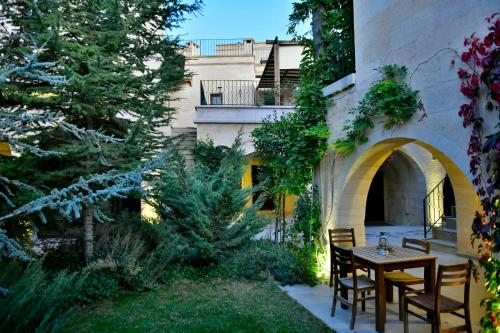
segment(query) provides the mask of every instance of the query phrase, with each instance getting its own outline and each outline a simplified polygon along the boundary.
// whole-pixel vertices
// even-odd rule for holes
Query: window
[[[222,93],[217,93],[213,94],[210,94],[210,104],[213,105],[222,105]]]
[[[263,172],[266,172],[265,167],[262,166],[252,165],[251,169],[252,183],[252,187],[254,187],[258,186],[261,182]],[[266,196],[262,207],[261,210],[273,210],[276,208],[274,202],[270,197]],[[256,191],[253,195],[252,202],[255,203],[259,197],[263,192],[264,191]]]

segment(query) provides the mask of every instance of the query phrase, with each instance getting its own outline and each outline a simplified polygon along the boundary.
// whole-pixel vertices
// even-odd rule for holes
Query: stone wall
[[[427,190],[446,172],[450,177],[457,203],[458,252],[476,253],[469,245],[470,225],[475,211],[479,209],[479,201],[471,185],[469,171],[469,161],[466,154],[470,130],[464,129],[457,112],[461,104],[467,101],[459,92],[460,82],[456,73],[460,65],[459,53],[463,48],[463,38],[475,32],[484,35],[487,26],[484,18],[498,10],[498,2],[485,0],[378,0],[354,0],[355,45],[356,49],[356,69],[355,84],[351,87],[333,95],[327,121],[331,130],[331,142],[342,136],[342,128],[348,116],[347,110],[356,105],[370,87],[380,76],[374,69],[387,64],[405,65],[410,70],[409,84],[420,92],[427,115],[423,120],[420,113],[401,127],[385,131],[378,125],[369,135],[369,142],[360,146],[350,157],[342,157],[329,153],[315,172],[315,180],[320,186],[322,198],[324,229],[334,226],[355,226],[359,241],[364,242],[364,209],[369,186],[374,175],[394,150],[404,149],[417,163],[425,176]]]

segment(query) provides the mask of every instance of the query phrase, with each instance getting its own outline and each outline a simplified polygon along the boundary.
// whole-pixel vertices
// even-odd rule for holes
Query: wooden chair
[[[365,296],[365,292],[375,290],[376,287],[374,281],[364,276],[358,276],[357,274],[356,265],[352,249],[347,249],[335,246],[333,246],[332,251],[334,274],[334,290],[331,315],[334,317],[337,303],[337,300],[344,305],[350,305],[352,308],[352,312],[350,325],[350,329],[353,330],[355,322],[357,309],[357,304],[360,300],[362,303],[362,311],[365,311],[365,301],[369,299],[374,299],[376,296]],[[353,291],[353,298],[352,302],[345,298],[339,293],[341,288]],[[352,277],[341,277],[339,273],[343,271],[352,271]],[[361,297],[358,296],[361,291]]]
[[[330,259],[330,275],[329,286],[332,287],[333,283],[334,270],[333,253],[333,249],[335,244],[339,244],[346,245],[345,247],[355,247],[356,245],[354,230],[354,228],[338,228],[334,229],[328,229],[329,234],[330,254],[331,252]],[[370,277],[370,273],[368,269],[368,277]],[[351,274],[351,271],[346,272]]]
[[[403,300],[405,295],[408,294],[423,293],[424,289],[416,290],[411,288],[408,286],[423,284],[425,283],[425,279],[408,273],[402,270],[400,271],[385,272],[384,274],[386,289],[394,287],[397,287],[398,291],[399,307],[399,320],[403,321]],[[430,250],[430,244],[426,241],[415,239],[411,239],[404,237],[402,243],[402,247],[419,251],[429,254]]]
[[[433,333],[448,333],[463,332],[472,333],[469,304],[471,267],[468,262],[463,264],[449,265],[439,265],[436,289],[435,293],[425,293],[420,295],[404,297],[404,332],[409,333],[408,320],[408,314],[410,313],[426,321],[431,322]],[[441,313],[450,313],[461,318],[465,319],[465,325],[446,329],[441,329]],[[464,284],[464,298],[463,302],[441,295],[441,288],[444,286],[459,286]],[[409,304],[426,311],[432,315],[428,319],[408,310]],[[464,315],[456,311],[464,309]]]

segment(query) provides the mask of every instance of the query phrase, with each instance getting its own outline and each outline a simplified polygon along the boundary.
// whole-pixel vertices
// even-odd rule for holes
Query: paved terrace
[[[338,302],[335,318],[330,316],[333,291],[327,284],[320,284],[314,287],[303,285],[285,286],[281,288],[288,294],[338,333],[370,333],[375,332],[375,314],[374,299],[366,302],[366,312],[362,312],[359,305],[354,331],[349,330],[349,323],[351,315],[351,309],[342,310]],[[401,245],[402,237],[423,238],[423,228],[400,226],[366,227],[366,245],[377,245],[379,232],[385,231],[388,237],[389,243]],[[480,300],[486,296],[482,281],[475,283],[472,278],[471,289],[471,314],[474,332],[479,332],[479,320],[482,315],[480,307]],[[398,319],[397,289],[394,289],[394,303],[387,303],[386,333],[398,333],[403,332],[403,322]],[[432,254],[438,257],[437,264],[446,264],[461,263],[467,260],[466,258],[444,252],[431,250]],[[419,319],[410,315],[410,333],[431,332],[430,325]],[[455,316],[444,314],[442,318],[444,327],[461,325],[463,320]],[[443,289],[445,295],[461,300],[463,296],[463,288],[447,287]],[[423,269],[409,269],[412,274],[423,276]]]

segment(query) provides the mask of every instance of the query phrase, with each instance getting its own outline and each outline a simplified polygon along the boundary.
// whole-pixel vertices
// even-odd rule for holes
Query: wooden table
[[[354,247],[353,250],[356,262],[366,267],[375,271],[376,295],[376,328],[377,332],[384,332],[385,328],[386,312],[386,293],[384,279],[384,271],[390,271],[411,268],[424,267],[425,289],[428,292],[434,291],[435,285],[435,267],[436,257],[426,254],[422,252],[410,249],[398,247],[393,247],[389,254],[378,254],[375,246],[370,247]]]

